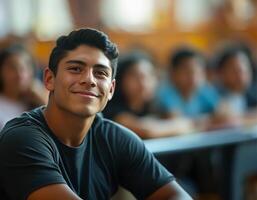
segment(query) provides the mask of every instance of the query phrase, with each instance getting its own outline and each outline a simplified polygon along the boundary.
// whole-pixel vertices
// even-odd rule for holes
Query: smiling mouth
[[[83,97],[90,98],[96,98],[100,96],[92,92],[86,92],[82,91],[84,92],[73,92],[76,94]]]

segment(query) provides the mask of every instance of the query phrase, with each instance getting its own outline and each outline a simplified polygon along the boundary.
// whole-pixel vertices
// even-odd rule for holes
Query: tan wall
[[[248,43],[254,48],[257,41],[257,31],[234,31],[222,33],[208,32],[173,32],[169,31],[163,32],[158,32],[139,34],[134,34],[122,32],[116,32],[106,31],[110,37],[118,46],[121,52],[121,53],[133,48],[144,48],[154,55],[160,65],[158,66],[165,66],[168,56],[171,50],[180,45],[191,45],[201,50],[208,55],[209,54],[211,55],[216,48],[218,46],[223,42],[229,40],[240,40],[244,41]],[[36,56],[42,63],[47,63],[48,61],[49,54],[54,45],[54,42],[37,42],[33,50]]]

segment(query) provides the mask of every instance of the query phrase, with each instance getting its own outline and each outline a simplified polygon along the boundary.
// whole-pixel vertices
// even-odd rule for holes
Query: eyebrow
[[[75,64],[84,65],[85,67],[86,63],[84,61],[78,60],[70,60],[66,61],[66,63],[71,64]],[[94,67],[99,68],[106,69],[110,69],[111,71],[112,67],[111,66],[107,66],[99,63],[97,64],[95,64]]]
[[[74,64],[86,65],[86,63],[82,61],[78,60],[69,60],[65,63]]]
[[[107,66],[102,64],[97,64],[93,67],[102,69],[111,70],[112,69],[111,66]]]

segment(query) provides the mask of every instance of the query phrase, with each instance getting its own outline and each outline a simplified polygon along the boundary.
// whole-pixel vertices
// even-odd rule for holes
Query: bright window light
[[[154,15],[154,0],[106,0],[102,2],[102,18],[104,22],[108,27],[122,29],[128,31],[142,31],[146,30],[151,29],[153,19]]]
[[[11,32],[12,32],[16,35],[22,36],[28,32],[30,32],[31,28],[32,27],[34,22],[32,21],[35,19],[33,13],[35,10],[34,3],[36,2],[33,0],[10,0],[9,3],[10,8],[9,6],[10,11],[9,15],[11,15],[9,22],[11,25]]]
[[[205,0],[175,0],[175,5],[176,7],[175,12],[175,16],[176,20],[184,29],[191,28],[199,23],[201,23],[209,19],[211,13],[210,6],[210,2]]]
[[[63,34],[69,32],[72,28],[73,27],[72,22],[72,18],[69,10],[69,6],[67,1],[61,0],[37,0],[38,2],[38,13],[36,27],[36,33],[39,38],[39,39],[46,40],[53,39],[61,34]]]

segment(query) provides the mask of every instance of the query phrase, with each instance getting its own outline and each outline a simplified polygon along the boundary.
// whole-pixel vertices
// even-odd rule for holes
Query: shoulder
[[[40,132],[38,128],[34,125],[33,125],[31,121],[24,119],[23,119],[16,118],[8,122],[2,130],[0,134],[0,144],[4,141],[5,141],[12,138],[26,138],[30,136],[36,135],[37,132]]]
[[[169,109],[176,106],[180,104],[181,100],[180,94],[178,92],[175,86],[170,82],[171,83],[161,86],[158,92],[157,93],[157,97],[158,97],[160,102],[167,106],[168,110]]]
[[[43,107],[39,107],[35,109],[27,112],[23,112],[20,116],[14,118],[7,122],[5,126],[2,131],[3,132],[4,130],[4,132],[10,129],[12,129],[21,126],[28,126],[33,125],[37,126],[38,125],[43,126],[43,116],[42,111]]]
[[[94,124],[94,131],[97,136],[102,138],[107,141],[113,143],[120,144],[119,146],[123,144],[130,143],[143,143],[141,139],[131,130],[125,127],[124,126],[106,118],[97,116],[96,122]]]
[[[95,128],[101,129],[103,134],[111,134],[118,135],[122,134],[124,137],[124,135],[128,135],[129,137],[132,136],[130,135],[138,137],[137,136],[134,132],[122,125],[114,121],[101,116],[97,116],[97,122],[95,124]]]
[[[121,113],[126,112],[130,112],[130,110],[126,104],[125,102],[121,103],[118,103],[118,104],[114,101],[110,101],[107,105],[103,111],[104,118],[105,117],[109,119],[113,119],[118,115]]]
[[[12,152],[16,154],[18,152],[26,150],[39,149],[39,148],[44,149],[43,147],[51,148],[52,150],[52,144],[49,139],[45,134],[43,134],[41,130],[34,126],[29,125],[29,122],[28,122],[21,125],[18,125],[4,129],[1,133],[0,142],[0,151],[3,152],[7,152],[11,153]]]
[[[7,123],[0,133],[0,151],[4,151],[8,150],[13,152],[26,148],[38,148],[43,146],[47,146],[47,148],[53,148],[53,143],[49,136],[46,132],[46,130],[44,130],[43,125],[40,125],[40,122],[35,119],[31,116],[30,115],[34,113],[24,113],[23,115],[17,118],[15,118]]]

